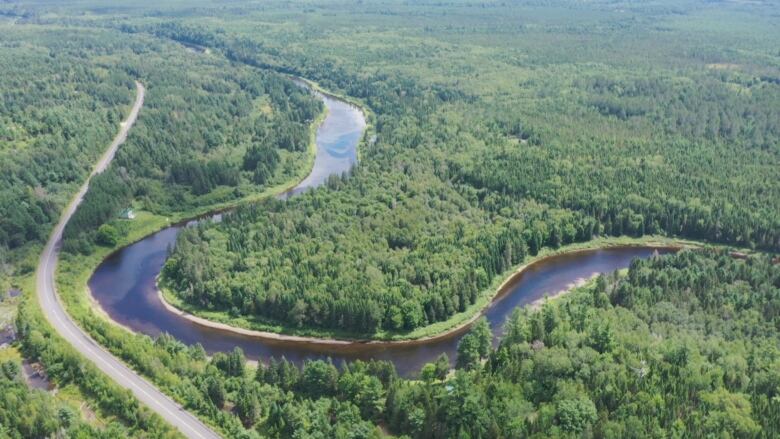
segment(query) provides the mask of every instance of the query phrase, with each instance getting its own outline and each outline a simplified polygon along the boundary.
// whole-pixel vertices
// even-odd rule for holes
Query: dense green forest
[[[322,104],[307,91],[281,75],[230,64],[223,58],[193,53],[152,40],[138,58],[122,58],[120,66],[148,86],[148,96],[138,121],[108,171],[95,178],[83,204],[68,225],[65,237],[65,250],[89,253],[91,245],[99,240],[97,227],[116,218],[121,209],[134,205],[160,215],[189,211],[239,199],[275,185],[286,183],[299,175],[310,154],[310,125],[322,110]]]
[[[274,73],[232,66],[222,59],[192,54],[175,45],[150,39],[126,41],[103,31],[24,31],[2,34],[2,105],[0,109],[0,147],[2,174],[0,185],[0,247],[12,250],[30,242],[41,242],[76,183],[82,181],[93,162],[110,141],[134,96],[134,80],[141,80],[155,91],[150,94],[129,142],[120,151],[110,171],[96,178],[85,203],[68,227],[68,248],[86,250],[96,239],[95,230],[134,202],[145,209],[164,214],[233,200],[296,177],[306,160],[310,140],[309,125],[321,111],[321,103],[288,79]]]
[[[387,434],[415,437],[776,437],[780,420],[780,273],[767,254],[780,251],[780,35],[776,31],[778,6],[769,2],[656,1],[409,2],[376,0],[333,2],[142,2],[4,2],[0,9],[0,292],[34,270],[32,249],[42,243],[65,202],[114,134],[133,97],[135,79],[147,85],[146,105],[109,170],[96,178],[66,233],[64,266],[115,247],[137,223],[115,219],[124,207],[179,218],[248,199],[302,177],[309,161],[310,124],[323,111],[320,102],[283,74],[306,77],[335,92],[356,98],[374,113],[375,141],[362,144],[360,164],[353,173],[287,202],[272,200],[242,207],[219,223],[184,230],[165,268],[163,283],[193,306],[289,327],[364,335],[408,332],[445,320],[474,303],[503,274],[532,254],[601,236],[665,235],[759,250],[747,260],[734,260],[721,250],[698,251],[634,262],[625,276],[607,276],[538,311],[517,310],[498,349],[492,349],[487,324],[479,321],[461,343],[453,372],[446,357],[421,369],[418,379],[398,378],[391,363],[309,361],[300,367],[280,358],[254,369],[239,350],[207,358],[201,346],[187,346],[169,336],[132,335],[91,311],[73,316],[101,344],[228,437],[378,437]],[[111,420],[102,426],[80,418],[50,395],[26,389],[13,362],[0,366],[0,436],[174,437],[174,432],[55,336],[28,296],[18,314],[19,349],[27,359],[41,363],[56,386],[75,386]]]
[[[66,229],[65,251],[89,253],[95,244],[113,246],[127,228],[115,220],[122,209],[132,205],[164,215],[241,198],[299,177],[310,159],[310,125],[322,110],[320,101],[282,75],[254,70],[185,51],[177,44],[153,39],[126,41],[116,32],[97,30],[26,29],[4,34],[0,55],[6,57],[3,79],[2,156],[3,175],[0,229],[0,293],[4,297],[9,285],[24,286],[34,267],[32,250],[43,242],[66,200],[85,177],[97,157],[110,142],[134,96],[134,80],[139,79],[147,85],[147,99],[129,141],[121,147],[110,170],[92,180],[86,200]],[[153,415],[145,411],[131,395],[106,378],[53,335],[28,298],[18,310],[18,332],[24,357],[43,365],[50,379],[59,386],[77,386],[81,396],[101,411],[100,419],[85,423],[72,416],[59,422],[56,417],[34,426],[25,425],[40,419],[34,410],[58,410],[56,399],[40,395],[17,404],[30,404],[30,417],[6,418],[1,423],[11,437],[42,437],[57,432],[75,437],[146,435],[163,438],[174,434]],[[16,388],[25,385],[13,377]],[[17,403],[10,395],[9,408]]]
[[[183,233],[164,273],[164,284],[190,305],[293,327],[344,329],[357,335],[408,331],[445,320],[468,307],[497,276],[546,245],[553,248],[598,236],[659,234],[771,250],[780,249],[780,187],[777,183],[780,146],[778,68],[768,45],[759,47],[768,57],[712,51],[711,44],[674,26],[667,10],[648,11],[647,20],[670,20],[664,36],[685,49],[645,45],[630,34],[656,35],[658,23],[628,23],[606,16],[626,26],[612,31],[626,41],[608,40],[609,53],[594,49],[593,60],[581,60],[575,41],[566,40],[556,57],[545,59],[537,52],[500,57],[501,70],[484,57],[490,43],[526,48],[527,29],[466,41],[432,25],[420,37],[429,43],[407,58],[395,52],[394,68],[368,71],[366,58],[385,66],[389,61],[371,51],[349,58],[334,41],[328,60],[311,59],[301,44],[290,55],[240,27],[233,31],[164,23],[148,26],[147,31],[173,39],[210,46],[241,62],[295,72],[365,101],[377,115],[377,142],[363,152],[363,162],[348,180],[331,182],[328,188],[287,203],[272,202],[246,207],[221,222]],[[433,55],[443,47],[451,50],[452,58],[435,58],[416,70],[405,69],[415,56]],[[424,20],[432,5],[399,12]],[[587,24],[577,23],[564,35],[583,35]],[[647,60],[637,60],[632,50],[649,50]],[[469,62],[469,74],[455,67]],[[447,13],[465,20],[458,8]],[[721,65],[732,59],[740,66]],[[338,24],[319,25],[343,30]],[[512,73],[523,77],[513,84]],[[462,35],[477,33],[464,28]]]
[[[380,420],[388,387],[398,378],[392,363],[380,362],[354,363],[340,369],[327,361],[309,361],[300,368],[284,359],[275,360],[267,367],[251,368],[239,348],[225,354],[218,353],[209,358],[199,344],[188,346],[168,335],[163,335],[155,339],[140,334],[134,335],[90,313],[79,318],[91,335],[138,372],[144,375],[182,404],[184,408],[200,415],[227,437],[243,438],[334,437],[376,438],[382,436],[375,422]],[[175,437],[168,427],[150,415],[129,393],[115,385],[89,365],[85,365],[70,347],[55,343],[53,333],[43,328],[40,314],[27,306],[20,309],[17,326],[25,356],[43,364],[51,377],[58,385],[77,384],[104,410],[122,422],[112,428],[124,427],[125,434],[142,437]]]
[[[26,295],[33,293],[26,288],[34,270],[39,250],[61,210],[115,134],[135,95],[134,77],[102,56],[110,47],[104,31],[24,28],[10,28],[0,21],[0,197],[0,325],[6,338],[6,325],[13,322],[15,314],[19,322],[16,335],[24,341],[15,347],[0,346],[0,395],[0,437],[18,438],[41,437],[109,438],[143,435],[172,438],[175,433],[154,414],[139,406],[133,397],[84,361],[76,352],[53,335],[45,322],[30,317],[38,312],[29,296],[10,299],[6,296],[9,288],[22,289]],[[16,354],[20,348],[26,360],[43,366],[47,377],[61,393],[57,395],[29,388]]]
[[[122,69],[110,68],[98,58],[86,56],[85,47],[96,42],[99,36],[92,32],[73,33],[53,31],[45,35],[27,29],[0,33],[0,88],[2,95],[0,102],[0,248],[16,249],[27,243],[43,241],[51,224],[57,219],[66,199],[87,174],[92,164],[114,135],[125,110],[131,104],[135,88],[132,77]]]
[[[723,250],[699,250],[635,261],[624,275],[601,276],[595,282],[539,310],[519,309],[506,321],[505,336],[497,349],[491,349],[491,332],[483,320],[459,344],[456,370],[452,372],[446,357],[422,368],[419,380],[398,378],[391,363],[375,362],[335,365],[326,361],[308,361],[300,368],[282,358],[252,369],[239,349],[207,359],[200,346],[186,346],[167,335],[152,341],[146,336],[127,337],[123,330],[93,317],[91,331],[110,343],[112,350],[184,402],[185,407],[213,420],[231,437],[351,437],[379,437],[375,422],[388,427],[391,433],[419,437],[637,437],[659,436],[700,437],[725,432],[731,437],[775,437],[780,413],[780,266],[768,256],[758,254],[746,260],[736,259]]]
[[[777,437],[780,420],[780,266],[763,256],[741,261],[717,251],[687,251],[680,254],[634,261],[625,276],[601,276],[595,284],[534,312],[519,309],[508,319],[500,346],[486,355],[478,350],[486,336],[476,328],[459,346],[459,369],[453,378],[441,382],[433,377],[423,383],[399,382],[389,391],[385,415],[392,429],[416,437],[766,437]]]

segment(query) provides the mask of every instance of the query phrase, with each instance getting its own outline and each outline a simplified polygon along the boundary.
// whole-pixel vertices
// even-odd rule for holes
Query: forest
[[[618,73],[607,77],[603,67],[577,63],[577,76],[562,74],[553,85],[531,77],[517,91],[531,105],[557,110],[558,130],[536,117],[523,118],[515,96],[485,92],[458,76],[458,70],[440,73],[456,83],[430,82],[422,72],[359,72],[289,57],[247,36],[162,23],[151,31],[177,40],[210,45],[249,65],[270,66],[309,77],[366,102],[377,115],[377,142],[363,152],[364,161],[349,178],[287,203],[271,201],[239,209],[224,221],[183,232],[163,273],[163,285],[194,309],[221,310],[227,315],[249,317],[261,327],[279,324],[292,328],[328,331],[344,330],[353,337],[405,333],[445,320],[471,306],[496,277],[544,247],[556,248],[600,236],[663,235],[773,251],[780,249],[778,158],[778,84],[752,76],[773,68],[753,58],[741,69],[725,70],[701,64],[695,40],[682,66],[660,62],[651,70],[628,55],[631,39],[609,61]],[[565,95],[546,93],[552,85],[568,90]],[[667,49],[654,46],[652,56],[661,58]],[[652,32],[640,25],[622,32]],[[449,36],[435,34],[436,41],[447,42]]]
[[[399,382],[388,394],[386,413],[389,426],[414,437],[727,437],[774,437],[780,433],[780,349],[780,266],[763,256],[741,261],[722,251],[684,251],[679,254],[634,261],[626,275],[600,276],[595,283],[537,311],[518,308],[505,324],[505,336],[496,350],[479,351],[486,334],[477,327],[460,343],[458,360],[461,367],[454,376],[442,382],[433,375],[422,383]]]
[[[0,435],[5,438],[52,437],[57,434],[62,434],[74,438],[97,438],[102,439],[115,438],[124,434],[120,424],[115,423],[104,429],[95,428],[80,419],[79,415],[70,407],[56,403],[49,395],[39,389],[31,391],[21,377],[21,365],[18,361],[9,360],[0,364],[0,393],[2,397],[0,401]]]
[[[57,33],[45,36],[29,31],[0,34],[0,89],[3,97],[0,103],[0,247],[12,250],[31,242],[42,242],[68,196],[87,174],[91,164],[114,135],[125,108],[129,108],[135,88],[132,77],[121,69],[106,69],[97,59],[80,57],[81,45],[91,41],[89,36],[79,35],[71,39],[58,41]]]
[[[591,283],[537,310],[517,308],[504,325],[504,337],[494,350],[490,330],[482,320],[460,342],[454,371],[446,357],[424,366],[415,380],[398,377],[392,363],[371,361],[337,365],[323,360],[308,361],[299,367],[281,357],[256,368],[248,365],[240,348],[208,359],[200,345],[187,346],[165,334],[152,342],[146,336],[116,337],[124,331],[96,318],[91,322],[93,331],[112,341],[112,350],[181,399],[185,407],[215,421],[229,437],[347,437],[381,437],[376,425],[382,425],[393,434],[416,438],[483,437],[707,437],[725,432],[730,437],[773,437],[779,434],[780,397],[780,265],[766,254],[739,259],[722,249],[705,249],[634,261],[627,272],[601,276]]]
[[[123,69],[134,72],[148,87],[149,95],[136,127],[118,153],[110,169],[94,179],[84,202],[67,226],[65,237],[65,250],[89,254],[91,246],[98,242],[97,228],[115,219],[123,209],[134,205],[159,215],[169,215],[240,199],[250,194],[290,180],[300,173],[309,155],[310,125],[322,110],[322,104],[307,91],[281,75],[271,72],[260,72],[228,64],[224,59],[192,55],[179,48],[159,46],[157,52],[145,53],[143,59],[123,59]]]
[[[16,360],[0,361],[0,437],[178,437],[176,432],[59,338],[42,316],[30,282],[39,250],[63,206],[115,132],[133,99],[135,79],[147,85],[147,99],[140,117],[108,171],[92,180],[86,197],[66,231],[58,287],[69,313],[96,341],[225,437],[480,438],[523,437],[713,437],[768,438],[780,435],[780,274],[775,254],[780,250],[780,39],[776,29],[777,6],[769,2],[658,1],[406,2],[385,1],[224,3],[210,1],[49,3],[22,0],[0,4],[0,293],[12,285],[24,291],[16,317],[17,348],[25,360],[39,363],[57,388],[79,389],[79,402],[97,410],[97,419],[86,417],[56,394],[27,388]],[[487,323],[478,320],[458,347],[457,358],[441,357],[410,377],[399,377],[392,363],[271,360],[255,365],[238,349],[208,356],[202,346],[185,344],[166,334],[155,337],[129,333],[92,308],[87,291],[66,275],[134,238],[147,224],[117,219],[128,206],[162,224],[251,199],[217,223],[204,223],[181,232],[164,268],[161,284],[189,306],[296,332],[369,338],[403,336],[447,320],[484,298],[501,278],[534,255],[603,237],[662,237],[697,241],[704,249],[635,261],[626,272],[603,276],[539,309],[516,309],[496,346]],[[355,99],[371,111],[375,139],[360,145],[360,164],[350,173],[291,200],[258,199],[303,177],[311,164],[311,129],[324,107],[286,75],[308,78],[330,91]]]
[[[224,61],[194,57],[182,50],[151,41],[126,43],[115,37],[93,32],[77,32],[49,31],[42,33],[27,31],[3,35],[3,100],[0,109],[0,147],[2,174],[0,188],[0,248],[13,250],[29,243],[41,243],[70,192],[86,175],[90,165],[112,138],[134,96],[134,80],[141,80],[154,89],[128,144],[121,149],[111,170],[95,179],[85,203],[68,227],[66,247],[87,252],[96,241],[96,230],[132,204],[162,214],[235,199],[269,186],[285,182],[299,173],[309,153],[309,125],[321,111],[321,102],[281,75],[228,66]],[[91,54],[84,48],[96,45]],[[28,81],[29,74],[35,75],[35,82]]]
[[[221,61],[196,58],[174,43],[145,40],[123,41],[115,32],[83,29],[64,30],[47,27],[3,34],[1,55],[12,61],[3,64],[3,134],[1,146],[3,173],[0,231],[0,288],[3,299],[9,286],[26,290],[34,270],[34,252],[41,246],[65,203],[113,137],[134,96],[136,78],[142,80],[150,92],[131,137],[121,148],[109,170],[93,178],[86,199],[66,229],[64,250],[81,255],[90,254],[96,245],[113,247],[128,228],[118,218],[119,212],[130,206],[166,214],[237,199],[294,178],[304,170],[310,155],[310,124],[323,111],[320,101],[288,79],[273,72],[257,72]],[[37,309],[34,297],[23,297],[16,312],[18,347],[25,359],[41,365],[57,388],[75,389],[77,403],[39,391],[29,391],[16,362],[8,362],[7,418],[0,420],[1,437],[45,437],[56,435],[71,437],[175,437],[171,428],[137,402],[131,394],[106,377],[54,334]],[[87,421],[75,406],[92,407],[98,413]]]

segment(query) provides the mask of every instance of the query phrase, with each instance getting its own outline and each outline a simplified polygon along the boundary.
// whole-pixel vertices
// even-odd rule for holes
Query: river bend
[[[100,305],[112,319],[131,329],[154,337],[166,332],[187,344],[201,343],[208,353],[231,350],[236,346],[242,347],[248,358],[265,361],[272,357],[284,357],[297,363],[310,358],[332,358],[337,365],[343,360],[368,359],[392,360],[401,375],[415,374],[423,364],[435,360],[443,351],[454,361],[457,344],[465,329],[434,340],[419,343],[386,345],[365,343],[326,345],[298,341],[264,340],[223,330],[204,327],[166,309],[157,294],[156,279],[165,261],[168,247],[175,244],[177,233],[185,226],[177,225],[162,230],[116,252],[101,263],[89,281],[90,290]],[[555,256],[535,263],[522,272],[485,312],[496,336],[500,337],[502,324],[513,309],[568,288],[598,273],[604,273],[627,267],[632,259],[649,257],[656,250],[642,247],[617,247]],[[328,115],[316,133],[317,153],[311,174],[297,186],[280,197],[287,198],[323,184],[329,176],[348,172],[357,160],[357,148],[366,126],[365,117],[359,109],[332,96],[318,94],[328,108]],[[660,254],[673,250],[659,249]]]

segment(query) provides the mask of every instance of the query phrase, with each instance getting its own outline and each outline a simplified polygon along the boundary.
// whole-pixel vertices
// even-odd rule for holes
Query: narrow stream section
[[[231,350],[236,346],[242,347],[248,358],[266,361],[271,357],[284,357],[297,363],[307,359],[330,357],[338,365],[342,360],[377,359],[393,361],[401,375],[415,374],[425,362],[433,361],[444,352],[454,361],[458,342],[466,328],[438,339],[409,344],[385,345],[365,343],[330,345],[274,340],[263,340],[222,330],[203,327],[167,310],[161,302],[156,291],[155,280],[165,261],[168,247],[175,244],[177,234],[183,226],[171,226],[118,251],[103,262],[88,281],[94,297],[112,319],[131,329],[154,337],[166,332],[187,344],[201,343],[208,353]],[[560,255],[542,260],[526,269],[485,313],[496,335],[500,336],[503,323],[514,308],[566,289],[598,273],[606,273],[627,267],[633,258],[647,258],[657,250],[643,247],[617,247]],[[357,147],[366,125],[365,117],[359,109],[334,97],[319,94],[328,109],[328,116],[317,131],[317,154],[311,174],[297,186],[279,197],[288,198],[324,183],[329,176],[348,172],[357,160]],[[674,251],[670,249],[657,249],[660,254]]]

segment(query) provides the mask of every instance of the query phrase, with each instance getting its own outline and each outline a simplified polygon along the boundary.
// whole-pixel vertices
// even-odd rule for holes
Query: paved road
[[[44,314],[56,331],[67,341],[117,383],[131,391],[143,403],[181,431],[185,436],[193,438],[220,438],[216,433],[179,405],[100,346],[69,317],[60,302],[56,292],[54,277],[62,235],[65,226],[82,200],[88,188],[89,178],[65,209],[58,223],[55,227],[42,253],[36,275],[36,285],[37,295]],[[132,127],[143,104],[145,91],[144,86],[136,81],[137,91],[136,100],[128,117],[121,125],[120,131],[94,167],[90,177],[105,170],[118,148],[126,139],[128,130]]]

